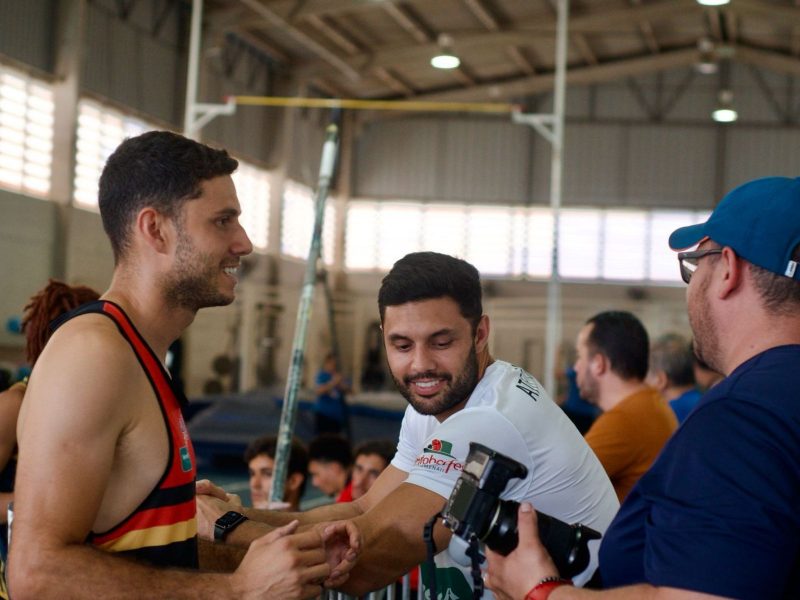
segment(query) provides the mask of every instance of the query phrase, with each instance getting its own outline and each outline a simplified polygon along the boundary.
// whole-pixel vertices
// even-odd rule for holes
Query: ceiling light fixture
[[[733,105],[733,92],[729,89],[722,89],[719,93],[718,105],[712,113],[713,120],[719,123],[728,123],[735,122],[738,118],[738,114]]]
[[[698,4],[705,6],[722,6],[728,4],[731,0],[697,0]]]
[[[446,70],[454,69],[460,66],[460,59],[451,51],[452,39],[448,34],[440,34],[437,40],[440,49],[439,53],[431,58],[430,63],[434,68]]]
[[[695,64],[695,68],[700,74],[707,75],[715,74],[718,70],[717,58],[716,53],[716,48],[714,42],[708,38],[701,38],[698,42],[698,50],[700,54],[700,60]]]

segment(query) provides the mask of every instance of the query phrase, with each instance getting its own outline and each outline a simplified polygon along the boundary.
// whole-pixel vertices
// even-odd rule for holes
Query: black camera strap
[[[473,599],[478,600],[483,597],[484,585],[480,568],[480,551],[477,537],[473,533],[469,540],[469,545],[466,554],[471,558],[471,574],[473,582]]]
[[[433,534],[434,525],[437,520],[443,516],[441,511],[432,516],[430,520],[426,522],[423,532],[423,536],[426,546],[427,556],[426,561],[429,568],[429,572],[426,584],[431,593],[429,598],[436,600],[438,597],[436,593],[436,567],[434,557],[437,551]]]
[[[437,600],[436,566],[434,558],[437,552],[433,532],[434,526],[437,520],[442,517],[442,512],[439,512],[426,522],[423,532],[423,538],[425,542],[427,555],[426,561],[428,565],[428,575],[425,585],[430,591],[430,596],[431,600]],[[480,551],[477,537],[474,534],[470,536],[469,544],[466,554],[471,558],[471,574],[473,582],[473,600],[478,600],[483,597],[484,585],[480,568]]]

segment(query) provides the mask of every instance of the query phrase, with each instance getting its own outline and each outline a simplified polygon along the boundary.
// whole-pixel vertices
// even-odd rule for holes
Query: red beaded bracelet
[[[547,577],[543,579],[527,593],[524,600],[547,600],[551,592],[556,588],[565,585],[572,585],[572,581],[568,579],[564,579],[559,577]]]

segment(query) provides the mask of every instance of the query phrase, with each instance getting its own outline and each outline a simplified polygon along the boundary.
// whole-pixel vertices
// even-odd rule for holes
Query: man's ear
[[[170,242],[174,237],[174,227],[172,220],[152,207],[145,207],[138,213],[135,225],[140,238],[151,248],[156,252],[162,254],[166,254],[169,250]]]
[[[746,267],[744,261],[739,258],[732,249],[728,247],[724,247],[714,271],[719,278],[717,281],[719,285],[718,290],[718,297],[722,299],[726,298],[740,286],[743,280],[744,275],[744,271]]]
[[[610,363],[607,356],[598,351],[593,354],[589,359],[589,368],[591,373],[596,377],[604,374],[610,367]]]
[[[490,323],[488,315],[485,314],[481,316],[475,332],[475,339],[476,351],[479,353],[487,347],[490,330]]]

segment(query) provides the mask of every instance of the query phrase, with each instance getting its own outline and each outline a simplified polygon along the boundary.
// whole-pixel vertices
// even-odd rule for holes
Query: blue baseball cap
[[[727,194],[717,206],[706,222],[679,228],[670,235],[669,244],[674,251],[692,247],[706,238],[710,238],[722,246],[729,246],[742,258],[773,273],[800,280],[800,270],[797,263],[792,258],[792,252],[800,243],[800,178],[770,177],[751,181],[736,188]]]

